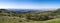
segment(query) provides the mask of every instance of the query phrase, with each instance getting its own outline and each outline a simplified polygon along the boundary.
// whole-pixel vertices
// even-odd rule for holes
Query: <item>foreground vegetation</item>
[[[55,10],[51,11],[38,12],[37,13],[35,12],[31,12],[33,13],[29,12],[21,12],[23,13],[19,12],[21,13],[14,12],[4,9],[0,9],[0,23],[60,23],[59,20],[60,22],[60,9]]]
[[[24,23],[60,23],[60,18],[55,18],[57,19],[53,19],[45,21],[35,21],[25,22],[21,22]]]

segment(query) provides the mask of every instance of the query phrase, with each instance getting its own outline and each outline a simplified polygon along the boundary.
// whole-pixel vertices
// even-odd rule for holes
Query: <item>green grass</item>
[[[15,19],[6,17],[4,18],[0,18],[0,23],[18,23],[18,19]]]
[[[15,23],[15,20],[11,19],[3,19],[5,20],[0,20],[0,23]]]
[[[32,21],[28,22],[24,21],[22,22],[18,22],[18,21],[17,17],[16,19],[5,17],[1,18],[0,19],[0,23],[60,23],[60,18],[53,19],[45,21]]]
[[[58,18],[54,19],[45,21],[35,21],[25,22],[21,22],[24,23],[60,23],[60,18]]]

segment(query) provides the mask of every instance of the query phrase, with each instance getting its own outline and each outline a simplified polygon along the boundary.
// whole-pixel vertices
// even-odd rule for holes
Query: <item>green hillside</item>
[[[40,12],[36,13],[32,13],[28,12],[27,14],[27,12],[17,13],[18,12],[14,13],[8,10],[4,9],[0,9],[0,23],[60,23],[59,20],[60,22],[60,9],[55,10],[51,11]]]

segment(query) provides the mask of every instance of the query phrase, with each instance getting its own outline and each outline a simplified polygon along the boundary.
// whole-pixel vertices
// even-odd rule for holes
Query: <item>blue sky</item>
[[[0,8],[11,9],[55,9],[60,8],[60,0],[0,0]]]

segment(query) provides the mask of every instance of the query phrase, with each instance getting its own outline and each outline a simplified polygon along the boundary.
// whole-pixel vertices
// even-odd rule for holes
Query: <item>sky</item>
[[[60,0],[0,0],[0,9],[55,9],[60,8]]]

